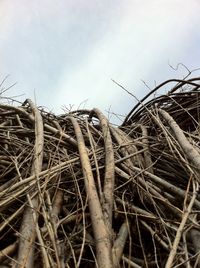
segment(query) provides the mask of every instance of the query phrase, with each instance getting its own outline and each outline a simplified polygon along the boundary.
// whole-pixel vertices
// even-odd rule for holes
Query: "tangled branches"
[[[114,127],[98,109],[89,110],[80,110],[57,116],[39,109],[29,99],[19,107],[0,104],[0,145],[1,149],[0,160],[0,265],[7,265],[13,267],[112,267],[200,267],[199,253],[200,249],[199,241],[200,237],[199,214],[200,206],[199,183],[200,173],[199,96],[199,77],[179,82],[167,95],[163,95],[145,103],[147,95],[129,114],[121,127]]]

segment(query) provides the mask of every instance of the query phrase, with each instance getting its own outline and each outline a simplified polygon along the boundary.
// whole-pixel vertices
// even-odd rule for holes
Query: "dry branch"
[[[111,242],[110,237],[109,230],[105,223],[105,219],[103,216],[102,207],[101,207],[95,184],[90,163],[83,136],[80,128],[78,123],[75,118],[70,118],[72,122],[76,135],[81,163],[85,182],[86,192],[88,196],[88,203],[91,215],[91,218],[96,245],[97,257],[97,263],[99,268],[106,268],[112,267]]]
[[[168,80],[149,92],[130,112],[121,126],[117,127],[111,124],[99,109],[74,111],[58,116],[36,107],[29,99],[19,106],[0,104],[0,263],[1,267],[55,267],[59,268],[70,267],[157,267],[182,267],[191,268],[200,265],[199,245],[200,229],[200,194],[198,188],[200,169],[200,93],[199,89],[200,77],[185,80]],[[150,99],[150,97],[163,86],[169,86],[169,93]]]

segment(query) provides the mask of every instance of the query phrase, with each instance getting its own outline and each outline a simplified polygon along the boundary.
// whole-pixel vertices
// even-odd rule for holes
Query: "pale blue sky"
[[[126,0],[122,1],[96,0],[85,1],[77,0],[62,0],[58,1],[46,0],[41,1],[13,0],[0,0],[0,79],[2,80],[5,75],[10,74],[7,84],[17,82],[16,86],[10,91],[8,95],[25,94],[21,99],[34,98],[34,90],[36,95],[37,104],[45,106],[57,113],[62,112],[61,107],[74,103],[75,110],[83,101],[87,100],[85,107],[89,108],[98,107],[104,112],[110,108],[116,113],[127,114],[134,104],[133,99],[114,84],[111,79],[117,80],[139,98],[149,91],[140,80],[144,80],[150,87],[154,87],[154,81],[158,83],[172,77],[183,77],[187,72],[181,67],[177,73],[170,68],[168,62],[174,66],[181,62],[191,69],[200,68],[200,52],[199,48],[200,38],[200,1],[196,0],[185,1],[179,0]]]

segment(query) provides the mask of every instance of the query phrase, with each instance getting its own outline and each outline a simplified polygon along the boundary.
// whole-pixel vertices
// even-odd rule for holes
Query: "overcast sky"
[[[0,81],[8,74],[7,85],[17,82],[16,86],[11,89],[7,95],[24,94],[21,99],[34,98],[35,91],[37,104],[44,106],[56,113],[61,113],[64,106],[74,105],[74,109],[81,107],[89,108],[98,107],[105,113],[109,110],[121,114],[127,114],[135,103],[134,99],[114,84],[111,79],[116,80],[139,98],[146,94],[149,89],[143,85],[142,79],[152,88],[155,84],[172,77],[182,78],[186,74],[186,70],[181,66],[178,71],[171,70],[169,64],[175,67],[180,62],[186,65],[191,70],[200,67],[200,0],[184,0],[98,0],[36,0],[32,1],[22,0],[0,0]]]

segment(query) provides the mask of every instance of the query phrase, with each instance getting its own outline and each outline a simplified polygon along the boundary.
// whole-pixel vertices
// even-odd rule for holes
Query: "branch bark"
[[[19,264],[15,267],[26,268],[30,268],[34,267],[34,244],[36,236],[37,214],[39,203],[38,195],[31,199],[29,194],[27,194],[27,197],[29,204],[25,209],[20,230],[20,234],[18,254],[17,261]],[[43,146],[44,142],[43,129],[43,121],[40,113],[34,104],[29,100],[27,100],[32,110],[35,117],[35,138],[34,157],[31,172],[32,175],[34,175],[36,180],[40,179],[39,178],[39,173],[42,169],[43,155]]]
[[[99,268],[108,268],[112,267],[112,263],[111,242],[110,237],[107,226],[105,223],[102,210],[97,192],[95,183],[92,171],[90,162],[87,151],[82,133],[79,125],[76,119],[71,117],[70,118],[74,128],[77,140],[82,169],[84,177],[85,184],[86,190],[88,197],[88,202],[93,229],[96,245],[97,263]]]

